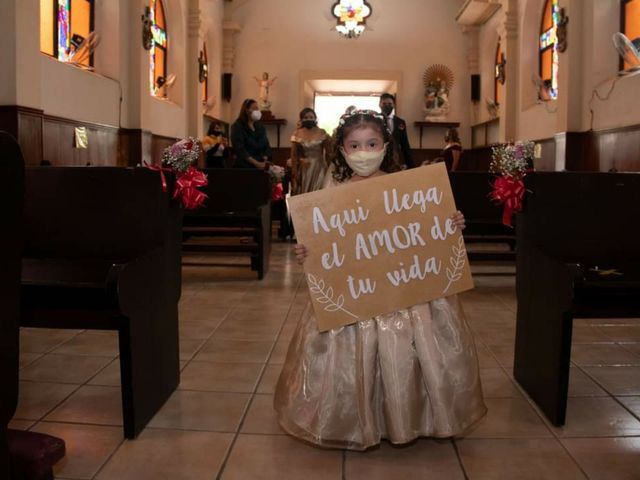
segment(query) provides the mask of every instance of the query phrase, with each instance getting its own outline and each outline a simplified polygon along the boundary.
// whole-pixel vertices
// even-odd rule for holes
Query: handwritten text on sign
[[[290,198],[290,206],[298,241],[310,251],[304,267],[320,331],[324,331],[473,288],[465,247],[460,230],[449,219],[456,210],[445,165],[440,164],[378,177]]]

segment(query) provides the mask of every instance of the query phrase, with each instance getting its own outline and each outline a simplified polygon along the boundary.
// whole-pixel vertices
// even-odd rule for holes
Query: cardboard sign
[[[304,266],[310,293],[321,332],[473,288],[464,241],[460,230],[449,219],[456,209],[444,162],[434,165],[364,180],[293,197],[289,201],[298,242],[306,246],[309,253]]]

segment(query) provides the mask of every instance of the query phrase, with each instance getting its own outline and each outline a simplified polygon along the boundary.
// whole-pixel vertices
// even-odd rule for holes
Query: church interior
[[[0,172],[1,264],[0,287],[0,480],[265,479],[640,480],[640,130],[640,0],[0,0]],[[366,316],[346,310],[345,303],[374,292],[368,284],[337,297],[310,273],[340,274],[339,243],[368,216],[319,218],[358,187],[364,203],[396,178],[398,188],[437,173],[446,195],[446,232],[425,241],[413,230],[409,248],[395,232],[386,249],[407,263],[417,242],[426,250],[449,235],[460,237],[441,269],[449,282],[442,294],[419,298],[427,310],[382,296],[356,304]],[[383,351],[402,348],[385,340],[391,324],[413,325],[403,358],[412,358],[407,381],[394,391]],[[377,147],[371,138],[357,157],[347,140],[359,131],[379,135],[382,150],[368,190],[355,181],[369,177],[354,159],[374,159]],[[441,281],[436,262],[396,274],[396,282]],[[364,250],[369,263],[348,263],[352,275],[381,271],[385,256]],[[309,246],[328,228],[337,240],[320,259]],[[337,312],[360,318],[323,329],[320,321]],[[456,429],[438,426],[473,409],[475,417]],[[396,208],[399,219],[420,215],[407,198]],[[443,207],[427,189],[421,211]],[[396,423],[415,419],[406,438],[395,431]],[[380,407],[371,414],[360,413],[361,397]],[[345,182],[333,196],[321,191],[334,182]],[[351,373],[372,370],[371,383]],[[366,344],[372,324],[378,328],[376,340]],[[311,403],[320,390],[327,404]],[[356,440],[361,430],[376,441]]]

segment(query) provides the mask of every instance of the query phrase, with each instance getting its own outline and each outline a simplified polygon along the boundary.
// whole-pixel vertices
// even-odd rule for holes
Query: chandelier
[[[364,0],[338,0],[332,7],[332,15],[337,19],[336,30],[343,36],[347,38],[357,38],[363,33],[366,27],[366,18],[371,15],[372,9],[370,5]]]

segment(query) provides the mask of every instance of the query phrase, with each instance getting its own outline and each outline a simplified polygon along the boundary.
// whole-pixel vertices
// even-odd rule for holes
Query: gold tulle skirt
[[[280,425],[289,434],[320,446],[362,450],[378,444],[383,437],[396,444],[407,443],[421,436],[443,438],[461,435],[486,414],[482,393],[476,348],[458,299],[454,296],[437,300],[326,332],[319,333],[311,304],[307,306],[293,336],[275,392],[274,405]]]

